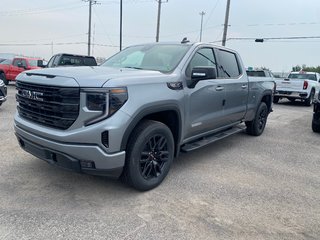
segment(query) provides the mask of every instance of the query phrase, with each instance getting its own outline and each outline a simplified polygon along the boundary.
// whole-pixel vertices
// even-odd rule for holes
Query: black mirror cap
[[[207,67],[195,67],[192,69],[191,78],[193,80],[201,80],[212,79],[216,79],[216,68],[214,67],[209,67],[205,66]]]
[[[202,80],[215,79],[217,78],[216,72],[216,68],[212,66],[207,66],[201,67],[203,66],[193,67],[191,74],[191,82],[189,85],[189,87],[193,88],[198,82]]]

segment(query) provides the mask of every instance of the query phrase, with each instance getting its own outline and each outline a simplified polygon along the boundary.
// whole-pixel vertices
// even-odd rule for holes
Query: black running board
[[[207,145],[224,138],[240,132],[244,131],[246,128],[242,126],[237,126],[218,133],[201,138],[199,140],[189,143],[184,144],[181,148],[181,151],[184,152],[189,152]]]

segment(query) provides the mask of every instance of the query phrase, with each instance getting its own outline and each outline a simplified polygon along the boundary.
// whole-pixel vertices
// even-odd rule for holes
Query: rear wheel
[[[129,140],[127,147],[127,151],[126,162],[122,178],[126,182],[130,185],[139,190],[144,191],[154,188],[160,184],[166,176],[169,170],[174,157],[174,140],[170,129],[164,124],[160,122],[148,120],[145,120],[135,128]]]
[[[255,118],[251,121],[244,122],[246,123],[247,128],[246,130],[249,135],[258,136],[262,134],[266,125],[268,114],[268,108],[266,104],[267,103],[261,102],[256,112]]]
[[[3,84],[8,85],[9,82],[6,78],[4,73],[0,73],[0,79],[5,83]]]
[[[309,97],[308,98],[304,100],[304,105],[307,106],[311,106],[314,98],[315,93],[314,90],[312,90]]]

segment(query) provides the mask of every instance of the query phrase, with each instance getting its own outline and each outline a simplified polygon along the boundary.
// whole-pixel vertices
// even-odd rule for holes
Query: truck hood
[[[67,67],[49,68],[26,71],[25,74],[30,77],[35,76],[38,78],[40,76],[44,76],[41,82],[46,81],[49,85],[54,85],[54,79],[66,79],[70,82],[71,79],[74,79],[80,87],[102,87],[108,80],[115,79],[132,79],[137,78],[141,76],[146,77],[155,77],[163,75],[163,73],[155,71],[144,70],[140,70],[125,68],[117,68],[103,67],[97,66],[99,67]],[[19,75],[18,80],[22,80],[25,78],[20,76]]]

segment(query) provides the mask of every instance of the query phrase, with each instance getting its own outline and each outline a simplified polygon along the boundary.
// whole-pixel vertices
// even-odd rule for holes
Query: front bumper
[[[123,151],[115,153],[107,153],[97,145],[93,144],[69,143],[59,142],[43,138],[26,131],[15,124],[15,130],[16,136],[20,145],[24,150],[41,159],[53,165],[78,172],[111,177],[120,177],[125,161],[125,152]]]

